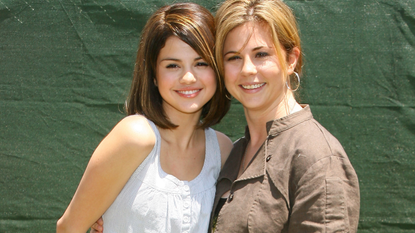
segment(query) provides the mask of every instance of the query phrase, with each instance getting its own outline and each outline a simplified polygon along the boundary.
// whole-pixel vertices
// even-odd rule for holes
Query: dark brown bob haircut
[[[141,39],[139,45],[134,71],[134,75],[129,95],[126,104],[127,115],[139,114],[143,115],[153,122],[158,126],[162,128],[176,128],[177,126],[170,121],[163,110],[162,104],[163,100],[154,81],[156,77],[157,58],[160,51],[165,45],[166,40],[172,36],[176,36],[196,51],[213,69],[216,75],[217,88],[215,93],[211,100],[203,106],[200,121],[198,128],[206,128],[218,123],[224,116],[230,108],[230,101],[226,97],[227,92],[224,86],[224,81],[220,76],[214,58],[215,32],[215,23],[214,18],[210,12],[205,8],[195,3],[178,3],[162,7],[155,12],[147,22],[142,32]]]

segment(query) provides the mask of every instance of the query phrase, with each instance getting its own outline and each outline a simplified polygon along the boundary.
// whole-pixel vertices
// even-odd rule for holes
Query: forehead
[[[164,46],[160,51],[158,55],[158,60],[163,59],[167,57],[183,58],[190,57],[194,58],[199,56],[195,50],[189,45],[176,36],[170,36],[166,41]]]
[[[240,50],[246,48],[259,47],[257,46],[266,47],[274,47],[273,39],[272,39],[270,27],[266,24],[257,22],[253,23],[254,22],[249,22],[241,25],[231,30],[226,37],[224,45],[224,50]]]

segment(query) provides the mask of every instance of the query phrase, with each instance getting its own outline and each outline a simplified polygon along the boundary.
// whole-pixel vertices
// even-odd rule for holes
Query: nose
[[[182,77],[180,80],[180,83],[185,84],[190,84],[195,82],[196,81],[196,77],[195,76],[191,71],[187,71]]]
[[[242,74],[247,75],[252,75],[257,73],[256,65],[254,64],[249,56],[247,56],[243,61],[241,72]]]

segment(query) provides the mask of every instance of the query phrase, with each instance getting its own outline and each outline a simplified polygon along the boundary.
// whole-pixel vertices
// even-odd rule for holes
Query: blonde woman
[[[346,154],[338,140],[314,119],[309,106],[298,104],[293,93],[299,88],[302,65],[302,57],[300,40],[295,18],[289,7],[279,0],[227,0],[220,7],[216,14],[217,35],[216,40],[216,58],[220,73],[224,76],[226,87],[230,94],[243,105],[247,124],[245,136],[234,143],[234,147],[219,176],[212,219],[212,231],[217,232],[345,232],[356,232],[359,218],[359,185],[357,176]]]

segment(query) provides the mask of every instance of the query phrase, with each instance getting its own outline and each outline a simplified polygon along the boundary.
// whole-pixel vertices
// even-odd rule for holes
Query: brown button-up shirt
[[[219,176],[214,205],[212,213],[217,209],[219,199],[229,190],[230,195],[220,211],[215,224],[215,232],[270,232],[274,233],[283,232],[297,232],[301,233],[318,232],[356,232],[359,216],[360,200],[358,178],[346,154],[338,140],[314,119],[308,105],[302,110],[275,121],[267,122],[268,137],[247,168],[240,177],[237,177],[242,157],[249,139],[248,129],[244,137],[235,142],[234,147]]]

